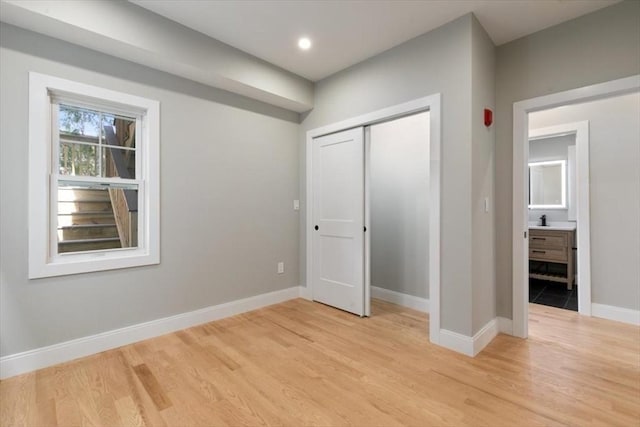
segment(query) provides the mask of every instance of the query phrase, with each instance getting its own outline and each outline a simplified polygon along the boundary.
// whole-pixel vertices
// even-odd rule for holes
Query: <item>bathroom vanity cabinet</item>
[[[529,229],[529,249],[530,271],[529,277],[532,278],[563,283],[566,283],[567,289],[571,290],[573,286],[574,276],[574,270],[573,247],[575,239],[575,230],[568,230],[538,227]]]

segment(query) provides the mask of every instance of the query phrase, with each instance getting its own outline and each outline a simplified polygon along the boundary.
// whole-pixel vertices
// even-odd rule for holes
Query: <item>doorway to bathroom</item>
[[[586,208],[586,212],[581,212],[581,221],[588,223],[589,192],[578,195],[579,189],[588,184],[589,169],[588,154],[589,146],[588,121],[565,123],[567,109],[561,108],[529,113],[528,167],[529,189],[528,207],[529,253],[529,303],[548,306],[575,311],[579,309],[579,292],[577,276],[577,224],[578,199]],[[580,167],[581,179],[579,183],[576,174],[577,167],[576,158],[578,144],[582,153]]]
[[[543,279],[553,276],[565,276],[555,286],[569,286],[570,280],[578,287],[577,298],[579,314],[620,320],[633,310],[625,309],[635,298],[640,267],[633,257],[640,248],[640,225],[637,220],[640,215],[640,173],[638,169],[638,147],[640,94],[640,75],[514,103],[513,191],[513,335],[528,337],[530,278]],[[575,222],[570,220],[570,177],[568,173],[570,150],[567,142],[567,159],[549,160],[551,164],[530,161],[530,141],[551,144],[547,134],[557,137],[575,134],[575,197],[576,213]],[[537,269],[543,265],[531,265],[531,260],[566,264],[560,271]],[[562,187],[543,191],[546,181],[559,183],[563,176],[566,180],[566,193],[562,195]],[[570,277],[570,250],[575,256],[577,276]],[[563,204],[567,217],[566,230],[562,230],[562,218],[557,217]],[[577,130],[566,131],[567,124],[573,124]],[[545,205],[555,206],[558,211],[549,211]],[[565,231],[565,238],[551,233]],[[598,301],[613,301],[616,305],[604,304]],[[570,246],[573,231],[576,245]],[[560,226],[552,231],[550,225]],[[539,205],[532,210],[530,204]]]

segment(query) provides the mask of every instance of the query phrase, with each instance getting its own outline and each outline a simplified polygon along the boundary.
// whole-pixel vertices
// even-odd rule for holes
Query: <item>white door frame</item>
[[[589,162],[589,120],[579,122],[567,123],[549,127],[533,129],[529,131],[528,141],[556,136],[575,135],[576,156],[576,195],[577,249],[577,274],[579,279],[578,304],[578,313],[591,316],[591,274],[590,261],[591,257],[590,244],[590,185]],[[528,278],[522,283],[524,295],[528,295]],[[524,154],[528,161],[528,150],[524,150]],[[528,305],[526,305],[527,314],[528,318]]]
[[[525,171],[528,166],[528,128],[528,113],[552,108],[560,106],[586,102],[634,92],[640,90],[640,74],[629,77],[516,102],[513,106],[513,178],[512,235],[513,241],[512,252],[513,272],[512,281],[513,299],[512,303],[513,327],[513,335],[524,338],[528,337],[528,293],[526,292],[528,280],[528,202],[526,196],[528,192],[528,182]],[[580,228],[580,217],[577,224]]]
[[[438,93],[372,112],[308,131],[306,135],[306,224],[307,228],[306,251],[306,292],[308,296],[313,295],[312,285],[313,281],[312,239],[310,237],[310,228],[313,223],[312,202],[313,198],[312,175],[312,144],[314,138],[359,126],[367,126],[420,112],[429,111],[430,123],[429,166],[429,206],[428,222],[429,236],[429,256],[427,261],[429,274],[429,334],[431,342],[438,344],[440,333],[440,189],[441,115],[441,94]],[[365,305],[370,299],[370,279],[365,270]],[[369,219],[367,215],[365,219],[367,228]]]

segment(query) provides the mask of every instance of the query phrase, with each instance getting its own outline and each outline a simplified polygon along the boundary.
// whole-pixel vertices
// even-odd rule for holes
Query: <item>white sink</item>
[[[553,221],[547,222],[547,226],[543,226],[539,225],[539,221],[529,221],[528,225],[530,229],[540,229],[555,230],[570,231],[576,229],[576,224],[577,223],[573,222]]]

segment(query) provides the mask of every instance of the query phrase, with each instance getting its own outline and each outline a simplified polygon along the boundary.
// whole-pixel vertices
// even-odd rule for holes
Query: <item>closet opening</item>
[[[372,298],[397,304],[424,312],[428,311],[429,286],[429,229],[428,224],[429,202],[429,112],[427,111],[372,125],[365,129],[365,207],[365,220],[369,234],[365,239],[365,271],[368,272]]]
[[[441,95],[435,94],[308,131],[306,141],[306,192],[307,196],[306,229],[306,286],[301,295],[305,298],[326,304],[363,317],[371,316],[371,297],[428,313],[429,340],[438,345],[440,341],[440,199]]]

